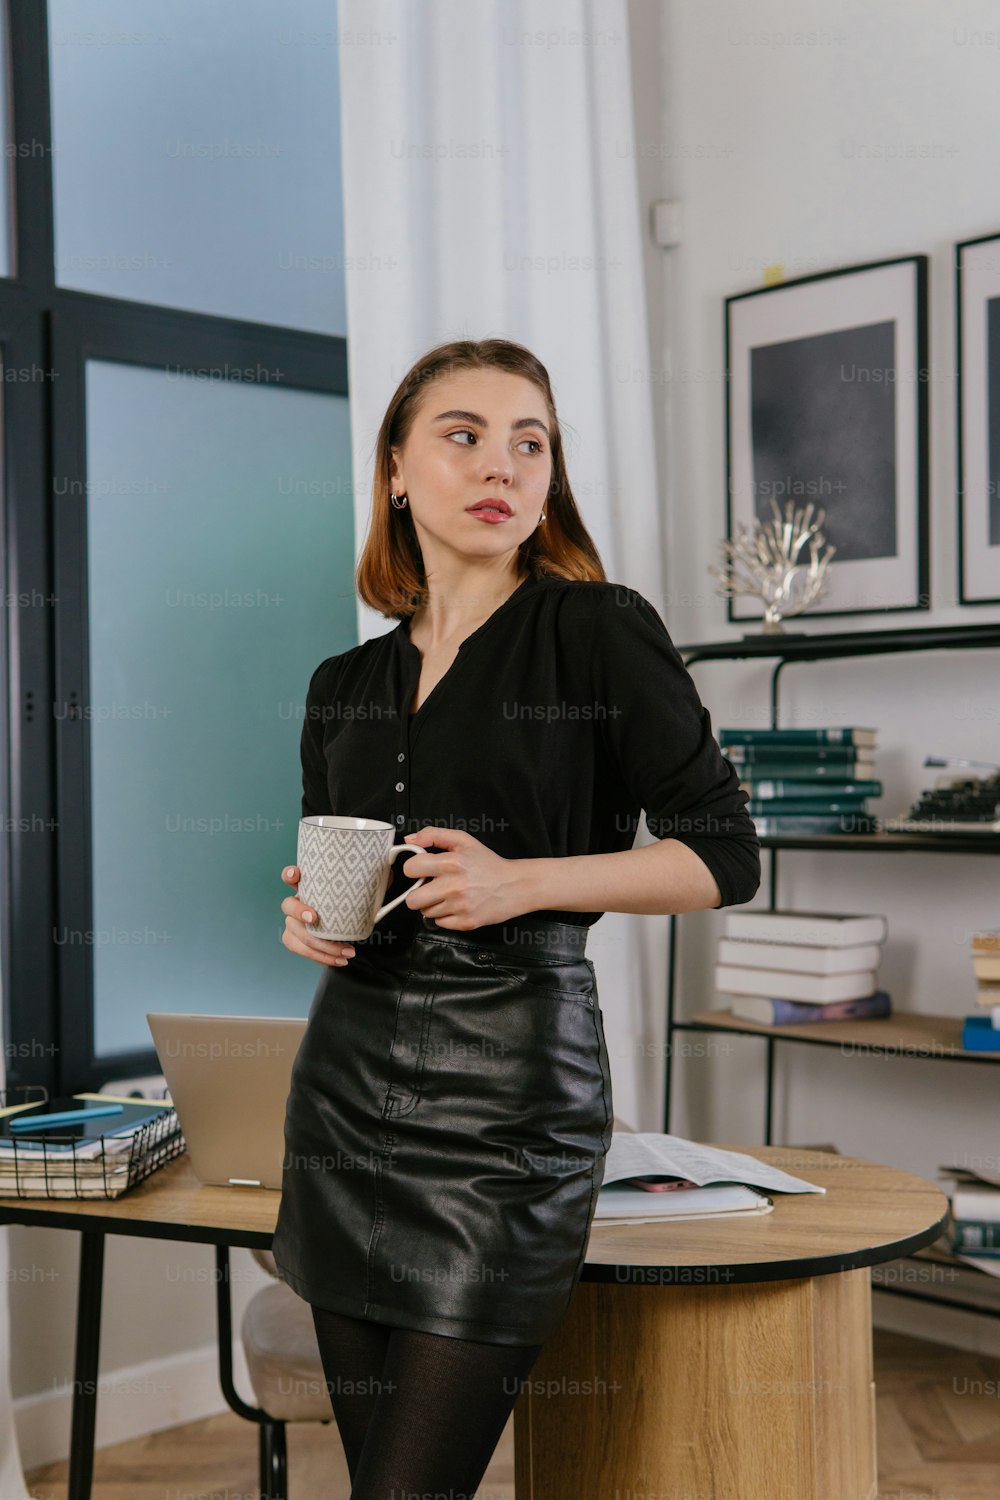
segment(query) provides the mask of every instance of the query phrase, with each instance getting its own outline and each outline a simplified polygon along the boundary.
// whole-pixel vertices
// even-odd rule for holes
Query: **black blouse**
[[[407,712],[419,680],[422,656],[409,637],[408,622],[320,663],[309,682],[301,741],[303,777],[302,816],[319,813],[362,816],[392,823],[401,837],[428,824],[463,829],[505,858],[562,857],[631,849],[642,810],[655,838],[674,837],[696,851],[718,882],[724,906],[751,901],[761,882],[759,843],[736,768],[723,755],[712,733],[710,716],[656,609],[635,590],[617,584],[529,577],[460,645],[456,659],[414,715]],[[402,934],[423,922],[404,900],[375,930]],[[534,915],[590,927],[603,913],[544,910]],[[399,893],[404,877],[396,873],[386,898]]]

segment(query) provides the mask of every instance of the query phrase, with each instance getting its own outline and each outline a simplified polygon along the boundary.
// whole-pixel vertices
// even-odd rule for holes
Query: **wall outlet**
[[[660,247],[671,248],[680,244],[682,239],[681,224],[681,203],[677,201],[660,200],[653,203],[651,207],[651,226],[654,242]]]

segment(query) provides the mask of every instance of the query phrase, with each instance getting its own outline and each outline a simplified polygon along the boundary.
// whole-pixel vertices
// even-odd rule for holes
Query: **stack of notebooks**
[[[187,1149],[172,1102],[119,1097],[106,1094],[82,1093],[42,1102],[10,1105],[0,1109],[0,1197],[116,1198],[156,1168]]]
[[[747,1154],[727,1151],[668,1134],[652,1132],[615,1131],[605,1162],[604,1176],[594,1216],[594,1226],[604,1226],[764,1214],[773,1211],[774,1204],[768,1193],[825,1193],[826,1189],[761,1162]]]
[[[747,811],[761,836],[788,834],[869,833],[877,831],[877,820],[867,807],[867,798],[882,796],[882,782],[874,777],[876,730],[864,726],[777,729],[727,728],[717,731],[722,751],[740,773],[742,789],[748,793]]]
[[[947,1231],[951,1252],[974,1262],[980,1258],[987,1263],[981,1268],[997,1275],[1000,1270],[1000,1175],[993,1169],[974,1169],[957,1166],[941,1167],[941,1172],[952,1180]]]
[[[763,1024],[780,1025],[827,1020],[878,1018],[891,1013],[890,995],[878,986],[878,967],[888,928],[886,916],[785,910],[749,911],[731,909],[724,912],[722,934],[718,942],[715,983],[734,1015]]]
[[[1000,1051],[1000,928],[972,932],[970,939],[970,948],[976,985],[975,1003],[978,1012],[965,1016],[963,1026],[963,1045],[967,1050],[984,1051]]]

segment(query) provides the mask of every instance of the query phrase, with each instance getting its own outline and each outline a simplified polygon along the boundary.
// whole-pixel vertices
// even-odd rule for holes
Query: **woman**
[[[494,339],[445,343],[420,359],[394,393],[377,438],[373,523],[357,571],[358,594],[398,627],[322,662],[310,680],[302,738],[303,816],[325,812],[381,818],[415,846],[400,876],[427,879],[358,944],[312,937],[309,912],[294,895],[283,899],[285,947],[325,967],[293,1073],[287,1109],[283,1192],[273,1251],[282,1277],[309,1303],[356,1500],[423,1491],[473,1495],[526,1377],[577,1286],[613,1123],[611,1079],[593,966],[584,955],[588,927],[605,911],[682,912],[749,901],[760,885],[759,845],[736,772],[713,739],[709,716],[656,610],[637,592],[609,583],[571,494],[547,371],[522,345]],[[632,849],[641,810],[658,843]]]

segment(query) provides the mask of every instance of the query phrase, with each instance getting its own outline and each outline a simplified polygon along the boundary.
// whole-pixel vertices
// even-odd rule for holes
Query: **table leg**
[[[673,1272],[671,1285],[579,1283],[563,1322],[544,1347],[515,1404],[515,1471],[517,1500],[605,1500],[614,1495],[725,1497],[729,1500],[873,1500],[877,1490],[869,1269],[809,1278],[731,1286],[677,1284],[683,1272]]]
[[[247,1420],[264,1423],[270,1420],[263,1411],[244,1402],[236,1390],[233,1379],[232,1350],[232,1313],[230,1289],[230,1257],[228,1244],[216,1244],[216,1289],[219,1377],[221,1389],[228,1405],[238,1415]]]
[[[100,1343],[104,1248],[105,1234],[100,1231],[81,1231],[75,1356],[68,1486],[68,1500],[90,1500],[93,1473]]]

